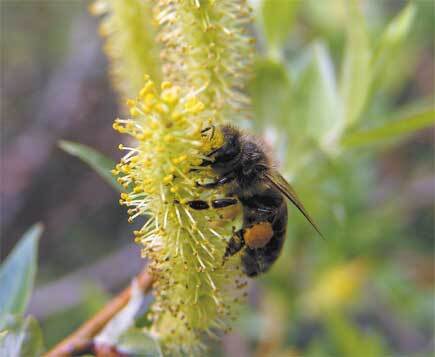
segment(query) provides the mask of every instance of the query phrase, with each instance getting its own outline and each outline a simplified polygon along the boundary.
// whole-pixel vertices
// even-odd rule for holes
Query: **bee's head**
[[[223,144],[219,149],[215,150],[211,156],[214,160],[213,166],[218,169],[221,167],[224,167],[230,169],[232,168],[232,164],[238,160],[240,154],[241,148],[240,138],[241,134],[237,129],[226,125],[220,128],[224,139]]]

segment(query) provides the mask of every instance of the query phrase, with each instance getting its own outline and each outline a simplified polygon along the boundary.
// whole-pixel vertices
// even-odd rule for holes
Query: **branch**
[[[91,348],[93,339],[104,327],[129,301],[131,293],[131,287],[129,286],[113,299],[99,312],[69,336],[62,341],[47,353],[44,357],[67,357],[77,355],[77,353]],[[149,291],[153,282],[152,276],[144,269],[136,278],[140,289],[145,292]]]

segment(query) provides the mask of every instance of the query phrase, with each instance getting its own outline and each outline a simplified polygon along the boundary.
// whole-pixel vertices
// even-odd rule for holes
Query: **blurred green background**
[[[283,254],[270,272],[256,280],[235,331],[213,347],[215,356],[431,356],[434,350],[434,262],[433,258],[435,185],[433,153],[434,87],[434,42],[435,10],[433,0],[408,2],[396,0],[359,1],[360,7],[338,0],[321,1],[253,0],[258,53],[251,87],[255,120],[246,124],[272,144],[283,174],[290,179],[327,238],[322,242],[296,211],[291,208],[288,235]],[[83,163],[58,149],[58,140],[65,139],[85,143],[117,161],[119,139],[111,125],[119,110],[107,76],[107,63],[97,31],[99,21],[88,14],[86,1],[1,1],[2,88],[1,149],[1,261],[6,257],[26,229],[38,220],[46,225],[39,247],[37,283],[27,312],[39,319],[47,348],[53,345],[101,307],[103,303],[141,269],[140,249],[132,244],[132,226],[127,224],[127,214],[118,204],[118,193]]]

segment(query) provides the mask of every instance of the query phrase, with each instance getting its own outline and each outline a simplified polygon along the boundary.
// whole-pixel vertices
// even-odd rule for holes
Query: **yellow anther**
[[[107,5],[106,3],[99,1],[97,1],[95,2],[89,6],[89,10],[92,15],[101,15],[105,13],[108,9]]]
[[[193,113],[198,113],[202,112],[205,108],[205,106],[202,102],[198,102],[194,107],[193,109]]]
[[[154,88],[154,83],[152,81],[148,81],[140,91],[139,94],[141,98],[145,97],[147,93],[151,92]]]
[[[135,187],[134,187],[133,191],[135,192],[133,193],[138,193],[143,192],[143,189],[141,187],[137,186]]]
[[[125,173],[129,173],[131,171],[129,166],[127,165],[123,165],[121,168],[121,172]]]
[[[196,114],[204,110],[205,107],[204,104],[195,98],[192,98],[188,100],[185,105],[185,110],[193,114]]]
[[[135,107],[134,107],[130,109],[130,115],[133,117],[135,117],[139,115],[140,114],[139,110]]]
[[[179,120],[182,116],[183,115],[179,112],[172,112],[171,117],[171,119],[175,121]]]
[[[171,82],[167,81],[163,81],[161,85],[162,90],[163,90],[167,89],[172,88],[173,84]]]
[[[178,158],[179,162],[182,162],[186,160],[187,159],[187,155],[182,155]]]
[[[155,107],[158,112],[161,113],[166,113],[170,110],[169,109],[164,103],[158,103]]]
[[[195,98],[190,98],[185,104],[185,109],[188,110],[189,110],[197,104],[198,100]]]
[[[169,183],[173,181],[174,177],[171,173],[170,175],[165,176],[163,180],[163,181],[165,184]]]
[[[168,143],[173,142],[174,140],[174,139],[173,135],[169,134],[168,134],[164,136],[163,140]]]
[[[119,175],[120,172],[118,170],[114,169],[111,170],[112,175],[116,176]]]
[[[192,165],[196,166],[201,164],[203,160],[200,158],[194,158],[192,161]]]
[[[144,102],[145,104],[149,106],[151,106],[155,104],[156,102],[156,98],[154,94],[152,93],[148,93],[145,95]]]
[[[175,186],[171,187],[170,191],[173,193],[179,192],[177,191],[179,190],[178,186]]]
[[[126,101],[126,105],[130,108],[134,106],[135,106],[136,102],[135,101],[131,99],[127,99]]]
[[[157,129],[159,127],[159,123],[157,121],[153,121],[148,125],[152,128],[150,129]]]
[[[177,88],[172,88],[174,89],[163,91],[161,95],[162,100],[169,104],[173,104],[179,99],[179,95],[178,94],[175,90]]]
[[[110,34],[109,26],[105,23],[101,23],[99,27],[98,28],[98,33],[103,37],[108,36],[106,35]]]
[[[124,149],[124,145],[123,144],[119,144],[118,146],[119,150],[123,150]]]

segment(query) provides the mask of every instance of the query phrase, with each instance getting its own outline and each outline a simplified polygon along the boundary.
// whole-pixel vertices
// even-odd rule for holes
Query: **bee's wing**
[[[270,184],[276,188],[293,203],[309,222],[322,238],[324,238],[318,227],[307,211],[302,203],[299,199],[294,189],[293,188],[280,173],[276,171],[271,172],[266,174],[266,177]]]

